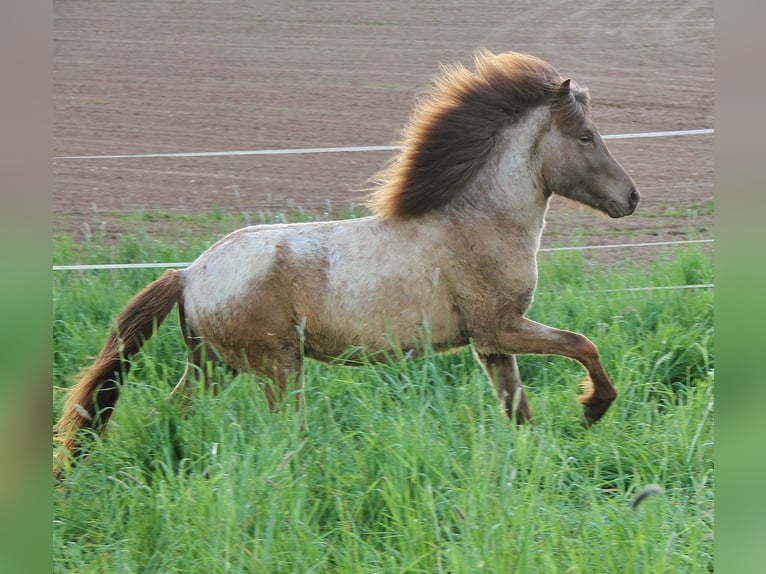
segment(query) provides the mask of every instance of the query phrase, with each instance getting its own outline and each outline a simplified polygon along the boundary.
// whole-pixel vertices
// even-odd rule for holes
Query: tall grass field
[[[469,349],[410,361],[395,357],[392,363],[343,367],[305,362],[305,410],[299,414],[289,407],[271,415],[253,377],[218,374],[218,393],[199,391],[187,415],[165,399],[183,371],[185,352],[174,312],[136,359],[105,437],[92,445],[90,456],[54,487],[54,571],[64,573],[594,573],[696,573],[713,571],[713,294],[710,288],[631,290],[637,287],[713,283],[711,257],[698,247],[686,246],[637,263],[599,264],[577,251],[541,253],[538,291],[529,318],[584,334],[598,345],[605,366],[620,394],[603,420],[586,428],[575,396],[586,371],[577,363],[557,356],[519,356],[519,364],[535,419],[534,427],[510,425]],[[115,313],[163,270],[56,271],[54,272],[54,417],[58,417],[66,389],[100,349]],[[139,230],[128,240],[75,242],[63,235],[55,240],[55,264],[142,261],[191,261],[216,237],[155,241]]]

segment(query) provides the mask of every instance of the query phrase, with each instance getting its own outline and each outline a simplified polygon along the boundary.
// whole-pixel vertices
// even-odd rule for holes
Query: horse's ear
[[[572,80],[568,78],[563,81],[556,89],[555,93],[552,99],[552,104],[555,106],[562,106],[568,103],[572,96],[571,87],[570,85]]]
[[[555,99],[561,101],[563,101],[569,98],[571,91],[571,79],[567,77],[560,85],[557,89]]]

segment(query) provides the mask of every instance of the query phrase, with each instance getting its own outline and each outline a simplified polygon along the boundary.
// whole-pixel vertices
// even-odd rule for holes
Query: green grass
[[[599,345],[603,362],[621,394],[605,418],[591,428],[584,428],[574,396],[584,373],[578,364],[559,357],[522,356],[519,360],[535,419],[535,429],[509,425],[469,350],[393,364],[334,367],[306,361],[306,410],[300,416],[289,409],[270,415],[251,377],[221,378],[221,393],[198,395],[191,416],[183,417],[164,398],[183,370],[184,353],[176,322],[170,318],[137,358],[107,435],[54,493],[54,572],[259,572],[586,573],[700,573],[713,569],[713,300],[711,289],[597,292],[602,289],[712,282],[712,262],[701,250],[688,247],[637,268],[587,264],[578,252],[541,254],[538,294],[529,316],[544,323],[582,332]],[[122,270],[54,273],[54,402],[56,415],[74,374],[99,350],[113,315],[159,271]],[[158,242],[137,230],[133,238],[108,246],[97,243],[82,245],[57,237],[54,262],[189,261],[215,238],[172,245]],[[632,510],[632,498],[650,483],[664,489]]]

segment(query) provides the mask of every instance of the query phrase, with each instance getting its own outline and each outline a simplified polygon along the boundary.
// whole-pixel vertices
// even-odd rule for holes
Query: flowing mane
[[[546,103],[555,93],[562,80],[557,71],[548,63],[531,55],[511,52],[497,55],[483,49],[474,56],[475,72],[459,65],[445,67],[423,99],[417,102],[409,124],[403,131],[403,151],[371,179],[379,186],[372,192],[368,205],[374,213],[384,218],[418,216],[446,204],[460,192],[482,166],[494,147],[496,133],[502,127],[516,121],[529,109]],[[588,113],[588,91],[573,86],[573,93],[579,105],[562,110],[565,115]]]

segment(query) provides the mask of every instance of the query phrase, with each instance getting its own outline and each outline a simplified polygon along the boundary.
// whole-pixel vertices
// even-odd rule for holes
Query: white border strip
[[[53,265],[52,271],[64,271],[73,270],[77,271],[94,270],[135,269],[160,268],[184,268],[189,266],[193,262],[174,262],[170,263],[96,264],[70,265]],[[579,246],[546,248],[539,249],[540,252],[569,251],[578,251],[592,249],[627,248],[632,247],[642,247],[663,246],[700,243],[713,243],[715,239],[701,239],[699,240],[686,240],[646,243],[636,243],[605,245]]]
[[[131,159],[164,158],[189,158],[239,156],[274,155],[339,153],[401,150],[402,146],[379,146],[360,146],[309,148],[250,150],[196,152],[161,153],[106,155],[74,156],[62,156],[54,157],[54,161],[63,160]],[[603,135],[603,139],[610,140],[665,137],[713,134],[714,128],[635,133]]]

